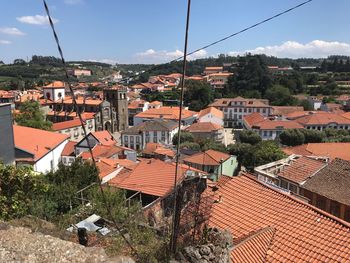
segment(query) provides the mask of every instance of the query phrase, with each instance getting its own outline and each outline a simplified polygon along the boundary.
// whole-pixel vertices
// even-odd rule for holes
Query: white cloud
[[[156,64],[169,62],[173,60],[183,56],[183,52],[179,50],[171,51],[161,50],[157,51],[153,49],[149,49],[145,51],[137,53],[135,55],[137,62],[138,63],[145,63]],[[190,60],[206,57],[209,56],[205,50],[201,50],[187,57]]]
[[[82,0],[64,0],[65,3],[69,5],[72,5],[81,4],[85,2]]]
[[[25,33],[14,27],[1,27],[0,29],[0,33],[11,35],[21,36],[26,34]]]
[[[11,41],[5,40],[0,40],[0,44],[4,44],[7,45],[13,43]]]
[[[235,51],[229,52],[229,55],[241,55],[246,53],[259,54],[264,54],[278,57],[299,58],[303,57],[308,58],[317,58],[326,57],[330,55],[350,55],[350,44],[342,42],[335,41],[331,42],[320,40],[314,40],[304,44],[294,41],[287,41],[279,45],[260,47],[258,47],[252,50],[239,51]]]
[[[17,17],[16,19],[20,22],[28,24],[37,25],[47,25],[49,24],[49,20],[47,16],[41,15],[36,15],[32,16],[27,16]],[[59,20],[52,18],[53,23],[57,23]]]

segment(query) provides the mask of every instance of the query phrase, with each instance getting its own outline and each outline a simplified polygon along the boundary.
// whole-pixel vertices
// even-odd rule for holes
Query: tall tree
[[[23,126],[29,127],[46,130],[51,130],[52,124],[51,122],[45,120],[44,114],[43,113],[38,102],[36,101],[31,101],[29,100],[22,103],[19,108],[19,112],[15,116],[15,120],[18,125]]]
[[[238,61],[238,65],[236,69],[233,76],[229,77],[228,82],[224,91],[225,95],[231,94],[232,95],[238,95],[245,96],[249,92],[255,91],[264,96],[266,90],[272,85],[272,81],[271,76],[265,63],[263,59],[258,55],[252,55],[248,54],[248,55],[244,57],[240,57]]]
[[[210,104],[213,100],[214,96],[213,91],[209,83],[203,81],[187,80],[186,79],[185,86],[186,90],[185,91],[184,101],[185,105],[188,105],[190,110],[199,111]]]

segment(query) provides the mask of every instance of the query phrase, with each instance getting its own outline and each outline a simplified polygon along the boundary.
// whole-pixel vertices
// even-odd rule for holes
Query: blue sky
[[[157,63],[166,62],[182,55],[185,17],[187,0],[48,0],[51,14],[57,21],[55,25],[67,60],[92,60],[125,63]],[[350,8],[350,0],[313,0],[312,2],[292,12],[197,54],[192,58],[214,56],[220,53],[239,54],[248,51],[255,53],[264,53],[281,57],[322,57],[333,54],[350,55],[350,36],[349,31],[350,17],[347,13]],[[192,0],[189,45],[189,50],[193,50],[302,2],[301,0]],[[59,56],[51,33],[46,21],[42,0],[1,0],[0,19],[0,59],[8,63],[17,58],[30,58],[33,54]]]

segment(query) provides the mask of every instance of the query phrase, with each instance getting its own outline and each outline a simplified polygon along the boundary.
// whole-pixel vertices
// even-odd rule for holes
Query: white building
[[[79,118],[75,118],[76,119],[55,123],[52,126],[53,131],[59,133],[68,135],[70,140],[77,142],[84,138],[84,132],[80,122]],[[95,130],[95,120],[93,116],[92,115],[89,119],[85,119],[85,128],[87,133],[94,132]]]
[[[224,115],[222,111],[214,107],[209,107],[200,111],[198,115],[198,122],[207,122],[214,123],[221,126],[224,126],[224,120],[223,122]]]
[[[61,154],[64,148],[68,141],[68,136],[66,135],[56,133],[33,128],[25,127],[14,125],[13,128],[15,145],[15,149],[16,165],[20,166],[23,165],[28,166],[32,166],[34,171],[38,172],[45,173],[56,170],[61,159]]]
[[[55,101],[61,100],[65,98],[65,83],[61,81],[55,81],[47,85],[42,87],[43,91],[44,99],[48,100]]]
[[[208,105],[211,107],[214,107],[224,112],[224,127],[243,127],[243,117],[252,113],[256,112],[261,114],[266,117],[270,115],[273,108],[268,104],[268,100],[260,99],[247,99],[240,97],[235,98],[224,98],[215,100],[212,104]]]
[[[133,149],[137,150],[141,150],[145,148],[146,144],[150,142],[163,144],[170,145],[172,144],[172,140],[174,136],[178,131],[178,125],[175,121],[165,120],[149,120],[151,121],[146,121],[136,126],[130,128],[122,132],[121,138],[123,146]]]

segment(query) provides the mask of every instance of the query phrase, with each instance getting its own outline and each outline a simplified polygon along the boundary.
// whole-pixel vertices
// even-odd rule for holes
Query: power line
[[[63,52],[61,48],[58,36],[55,30],[54,24],[53,23],[46,0],[43,0],[43,2],[49,21],[57,46],[61,59],[65,73],[66,80],[70,91],[72,95],[72,101],[77,110],[77,112],[81,125],[83,129],[84,137],[88,136],[87,135],[84,122],[81,116],[76,100],[74,96],[74,92],[71,86],[69,78],[68,72],[63,54]],[[98,176],[99,184],[99,188],[101,192],[102,198],[107,210],[110,217],[114,225],[126,243],[131,249],[136,256],[139,257],[137,252],[136,250],[122,232],[115,219],[111,211],[110,205],[107,199],[102,186],[102,182],[100,178]],[[94,168],[98,171],[95,160],[93,154],[91,145],[89,140],[87,140],[87,142]]]
[[[170,243],[170,248],[173,253],[176,249],[176,221],[177,196],[178,188],[177,181],[177,177],[179,166],[180,145],[181,141],[181,128],[182,114],[184,94],[184,86],[186,70],[186,65],[188,38],[189,24],[190,14],[191,0],[188,0],[187,10],[186,25],[185,33],[184,52],[184,56],[182,69],[181,90],[179,110],[178,131],[177,135],[178,135],[177,141],[176,154],[176,161],[174,181],[174,203],[173,207],[172,228],[172,233]]]
[[[301,3],[283,11],[276,14],[256,23],[224,37],[192,51],[186,54],[186,56],[188,56],[218,44],[238,35],[243,33],[270,21],[281,16],[301,7],[313,1],[314,0],[308,0]],[[148,73],[153,71],[167,64],[173,63],[178,61],[184,58],[185,54],[169,62],[163,64],[157,65],[149,69],[142,73],[137,75],[136,74],[122,79],[122,81],[128,80],[131,78],[139,76],[145,73]]]

